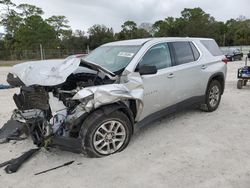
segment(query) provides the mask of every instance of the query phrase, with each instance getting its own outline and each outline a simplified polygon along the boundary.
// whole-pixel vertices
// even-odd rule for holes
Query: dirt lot
[[[127,149],[120,153],[105,158],[97,159],[89,159],[77,154],[55,150],[51,152],[43,151],[39,153],[29,161],[16,173],[8,176],[1,168],[0,173],[0,187],[21,187],[25,188],[40,187],[82,187],[86,188],[103,187],[111,188],[122,187],[166,187],[215,188],[219,187],[232,188],[250,188],[250,88],[249,86],[241,90],[236,90],[236,74],[237,68],[243,65],[243,62],[232,62],[228,64],[228,73],[225,92],[222,98],[221,104],[218,110],[212,113],[207,113],[197,110],[193,110],[180,113],[167,119],[163,119],[151,125],[146,127],[134,135]],[[20,141],[22,142],[4,144],[0,146],[0,162],[18,156],[23,152],[33,147],[31,140]],[[16,89],[0,91],[0,125],[7,121],[10,116],[12,110],[15,106],[12,100],[12,96]],[[70,166],[60,169],[38,176],[34,176],[34,173],[62,164],[72,160],[77,161]],[[5,83],[5,77],[9,69],[5,67],[0,67],[0,83]]]

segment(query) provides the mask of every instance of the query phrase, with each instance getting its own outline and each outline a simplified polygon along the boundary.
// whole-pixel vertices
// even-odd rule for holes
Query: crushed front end
[[[74,152],[82,152],[82,141],[80,131],[85,118],[94,110],[102,106],[121,102],[129,108],[129,100],[132,99],[136,101],[136,113],[133,118],[137,119],[142,111],[143,85],[139,73],[130,73],[126,75],[116,75],[94,64],[82,61],[81,58],[74,57],[63,61],[44,61],[26,63],[14,66],[8,76],[7,81],[12,86],[21,88],[18,94],[14,94],[13,98],[17,108],[13,112],[11,119],[24,124],[28,131],[27,131],[34,143],[40,147],[45,146],[59,146],[60,148]]]
[[[74,100],[73,98],[78,92],[87,87],[114,83],[116,79],[111,79],[111,77],[97,69],[93,70],[80,65],[80,58],[74,58],[74,60],[70,62],[69,66],[65,66],[69,61],[63,61],[53,65],[44,63],[43,65],[39,62],[29,64],[25,66],[18,65],[20,71],[15,71],[16,67],[14,66],[13,70],[7,75],[7,82],[12,86],[21,88],[18,94],[14,94],[13,98],[17,108],[13,112],[11,119],[24,124],[28,130],[27,132],[37,146],[47,146],[55,144],[60,146],[55,139],[59,139],[61,143],[63,138],[67,140],[64,145],[67,147],[68,142],[70,147],[77,144],[70,143],[70,140],[74,142],[79,138],[79,132],[81,127],[82,121],[87,114],[85,107],[86,103],[87,102],[92,99],[93,95],[88,96],[83,98]],[[32,76],[37,77],[30,69],[36,70],[40,66],[39,73],[41,77],[44,76],[43,80],[30,80]],[[67,70],[72,67],[73,65],[75,68],[72,73],[67,73]],[[63,72],[66,72],[64,76]],[[54,138],[54,143],[52,142]]]

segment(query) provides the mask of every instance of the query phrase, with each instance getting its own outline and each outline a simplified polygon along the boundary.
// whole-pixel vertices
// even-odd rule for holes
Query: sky
[[[128,20],[133,20],[139,25],[144,22],[154,23],[155,21],[163,19],[169,16],[176,17],[180,17],[181,11],[185,8],[192,8],[199,7],[219,21],[225,21],[232,18],[236,18],[242,15],[250,18],[250,0],[173,0],[69,0],[17,0],[11,0],[17,4],[26,3],[35,5],[42,8],[45,12],[44,17],[46,18],[55,15],[65,15],[69,21],[69,24],[73,30],[80,29],[86,32],[88,28],[95,24],[103,24],[114,29],[115,32],[120,31],[122,24]],[[0,32],[3,32],[3,28],[0,26]]]

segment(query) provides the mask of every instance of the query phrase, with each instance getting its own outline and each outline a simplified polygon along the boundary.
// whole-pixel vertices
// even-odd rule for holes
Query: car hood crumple
[[[36,85],[45,86],[53,86],[61,84],[66,81],[67,77],[78,69],[80,62],[84,67],[85,62],[89,67],[94,69],[95,70],[99,70],[106,73],[112,75],[110,76],[114,76],[114,74],[103,68],[95,64],[90,63],[83,60],[79,57],[75,56],[64,59],[58,60],[50,60],[32,61],[19,64],[13,66],[10,72],[14,77],[18,77],[26,86]]]

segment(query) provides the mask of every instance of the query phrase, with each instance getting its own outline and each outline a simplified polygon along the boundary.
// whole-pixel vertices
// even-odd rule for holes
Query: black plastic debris
[[[50,171],[55,170],[59,168],[60,168],[71,165],[71,164],[75,162],[73,161],[69,161],[71,162],[64,163],[64,164],[50,169],[42,171],[38,173],[33,174],[36,175],[38,175],[46,173]]]
[[[27,134],[26,125],[17,121],[13,120],[9,120],[8,122],[4,124],[2,128],[0,130],[0,144],[3,143],[5,143],[11,140],[22,140],[26,138],[27,137],[21,137],[22,135]]]
[[[14,87],[9,85],[0,84],[0,89],[10,89]]]
[[[37,149],[32,149],[26,152],[17,158],[13,159],[12,159],[1,164],[0,163],[0,168],[6,166],[6,168],[4,169],[7,174],[9,174],[17,172],[18,170],[22,165],[24,163],[33,156],[36,152],[40,150],[40,148],[35,148]]]

